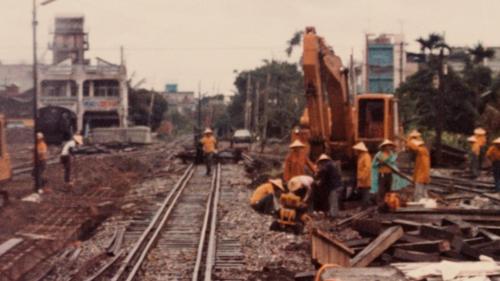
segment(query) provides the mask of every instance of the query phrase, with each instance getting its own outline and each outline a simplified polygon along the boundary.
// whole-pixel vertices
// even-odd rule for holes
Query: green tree
[[[495,53],[494,49],[489,48],[485,48],[482,44],[483,43],[478,42],[473,48],[469,48],[468,51],[469,53],[472,57],[472,62],[475,64],[479,64],[483,65],[485,60],[486,59],[490,59],[494,57]]]
[[[268,90],[268,99],[264,100],[261,95],[259,106],[259,116],[262,117],[264,110],[264,103],[267,103],[268,109],[268,125],[267,135],[273,137],[283,137],[288,134],[293,126],[297,125],[303,109],[305,102],[303,86],[303,74],[298,70],[297,65],[286,62],[274,61],[264,61],[264,64],[252,70],[240,71],[234,82],[237,90],[228,107],[228,112],[231,119],[231,124],[233,128],[242,128],[244,125],[244,112],[248,79],[249,73],[251,77],[252,90],[256,88],[255,86],[258,82],[261,88],[261,92]],[[268,74],[270,77],[269,85],[266,85]]]
[[[161,94],[157,92],[145,89],[135,89],[129,88],[129,115],[131,120],[137,125],[150,126],[152,130],[156,130],[159,126],[163,120],[164,115],[168,108],[167,102]],[[153,101],[152,107],[150,106]]]

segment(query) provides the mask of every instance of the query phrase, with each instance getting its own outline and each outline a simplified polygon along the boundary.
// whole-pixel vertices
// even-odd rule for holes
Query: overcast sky
[[[327,40],[342,57],[345,64],[352,48],[357,59],[362,58],[364,33],[397,33],[403,31],[411,49],[418,50],[414,40],[431,32],[445,32],[447,41],[453,45],[471,45],[479,41],[489,46],[500,46],[500,15],[500,1],[496,0],[327,0],[174,0],[59,0],[39,9],[39,54],[41,61],[50,62],[51,56],[46,47],[50,39],[49,33],[55,14],[85,14],[91,49],[87,56],[93,58],[98,56],[113,62],[119,63],[119,47],[123,44],[129,73],[136,72],[135,80],[147,78],[146,86],[161,90],[167,82],[178,83],[180,90],[196,90],[200,80],[203,91],[212,92],[215,88],[227,94],[233,90],[234,70],[244,70],[260,65],[263,59],[288,59],[285,54],[286,42],[294,32],[308,25],[316,26],[317,32]],[[7,63],[31,62],[31,0],[0,0],[0,61]],[[294,62],[298,60],[296,56],[289,59]]]

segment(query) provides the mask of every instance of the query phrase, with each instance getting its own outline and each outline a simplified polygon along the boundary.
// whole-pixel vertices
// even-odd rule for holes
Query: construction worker
[[[471,162],[470,160],[471,167],[470,167],[472,175],[475,178],[479,176],[482,164],[483,157],[486,147],[486,131],[482,128],[475,128],[474,133],[475,141],[471,145]]]
[[[372,164],[372,184],[371,193],[377,193],[377,201],[379,205],[383,204],[386,193],[391,191],[392,187],[393,175],[391,167],[396,167],[396,162],[397,156],[394,150],[396,145],[391,141],[386,139],[381,143],[379,147],[379,151],[374,157]]]
[[[302,176],[296,176],[291,179],[287,184],[288,190],[301,198],[304,206],[305,207],[309,206],[310,201],[312,193],[312,186],[314,181],[313,177],[305,175],[300,175]]]
[[[416,139],[417,140],[422,140],[421,135],[421,133],[417,130],[415,129],[411,131],[408,135],[407,140],[407,144],[411,141]]]
[[[500,192],[500,137],[494,140],[488,150],[486,154],[486,156],[492,163],[492,170],[494,178],[495,184],[495,188],[496,192]]]
[[[271,179],[265,183],[257,187],[250,199],[250,204],[253,209],[259,212],[266,214],[271,214],[275,209],[275,196],[278,196],[277,192],[285,192],[285,187],[284,189],[283,183],[281,179]]]
[[[333,217],[337,215],[339,210],[338,205],[338,190],[341,186],[341,176],[339,170],[331,158],[325,154],[321,154],[317,161],[318,169],[315,175],[315,180],[313,190],[313,207],[315,211],[320,211],[326,213]]]
[[[304,175],[306,174],[306,165],[310,170],[313,174],[316,169],[314,165],[310,160],[306,151],[306,147],[300,140],[295,140],[289,147],[290,151],[285,159],[283,176],[284,180],[288,182],[292,178],[295,176]]]
[[[208,128],[204,131],[202,139],[200,141],[203,147],[203,152],[205,160],[206,168],[206,175],[209,176],[211,175],[212,165],[214,154],[216,153],[217,141],[213,135],[213,131],[209,128]]]
[[[430,172],[431,164],[429,150],[425,146],[423,141],[416,139],[414,139],[407,144],[409,149],[415,153],[416,157],[413,178],[415,184],[414,197],[414,201],[418,201],[423,198],[427,198],[427,186],[430,182]]]
[[[81,135],[75,134],[72,138],[72,139],[66,142],[63,146],[60,156],[60,160],[63,166],[64,170],[64,181],[67,187],[72,187],[73,183],[71,175],[72,159],[71,159],[74,152],[74,149],[83,144],[83,138]]]
[[[362,141],[353,146],[354,151],[357,156],[357,171],[356,175],[357,179],[357,189],[361,194],[363,207],[368,207],[370,203],[370,198],[371,176],[371,171],[372,159],[365,144]]]
[[[48,150],[47,145],[45,142],[43,133],[39,132],[36,134],[37,144],[36,142],[37,150],[37,157],[38,162],[36,163],[36,167],[33,171],[33,175],[38,182],[37,181],[36,187],[38,187],[43,188],[47,181],[44,177],[44,175],[46,168],[48,156]],[[42,189],[38,189],[34,191],[37,192],[43,192],[43,190]],[[34,174],[38,172],[38,175]]]
[[[296,127],[293,131],[291,135],[291,142],[292,144],[295,140],[299,140],[305,146],[304,148],[304,152],[302,152],[306,155],[309,155],[310,151],[309,139],[310,137],[310,130],[306,128],[304,128]]]

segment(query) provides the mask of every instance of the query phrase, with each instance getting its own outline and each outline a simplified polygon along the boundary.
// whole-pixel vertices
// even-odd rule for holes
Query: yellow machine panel
[[[6,130],[6,121],[4,116],[0,114],[0,182],[2,182],[10,179],[12,175],[12,173],[9,153],[8,153],[7,149]]]

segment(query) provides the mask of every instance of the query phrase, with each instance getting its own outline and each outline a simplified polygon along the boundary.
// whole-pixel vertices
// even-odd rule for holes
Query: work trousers
[[[274,209],[274,197],[272,194],[268,194],[256,203],[250,206],[258,212],[266,214],[271,214]]]
[[[471,153],[470,156],[470,171],[473,177],[475,178],[479,176],[480,170],[480,158],[479,156],[474,154],[475,153]]]
[[[370,187],[358,187],[358,191],[361,195],[362,206],[364,210],[370,206],[370,199],[371,195],[370,194]]]
[[[61,164],[63,165],[64,171],[64,182],[66,183],[70,183],[71,181],[71,156],[69,155],[62,155],[60,158]]]
[[[392,183],[392,173],[379,173],[379,186],[377,200],[378,204],[383,204],[385,201],[385,194],[391,191]]]
[[[414,197],[414,201],[418,201],[423,198],[427,198],[428,197],[427,192],[427,185],[422,183],[417,183],[415,184]]]
[[[331,190],[328,197],[329,199],[329,214],[331,217],[335,217],[338,216],[339,212],[339,197],[338,190]]]
[[[45,172],[46,168],[46,161],[44,160],[39,160],[37,165],[38,169],[33,169],[33,173],[32,174],[35,179],[36,181],[37,179],[37,185],[35,186],[42,187],[42,189],[45,185],[47,181],[44,177]],[[36,192],[39,190],[35,190]],[[37,172],[38,174],[38,175],[36,174]]]
[[[496,192],[500,192],[500,160],[499,160],[492,162],[493,178],[494,176],[495,188]]]
[[[327,213],[330,211],[330,205],[329,201],[330,199],[330,189],[325,187],[315,185],[313,188],[313,207],[315,211],[321,211]]]
[[[206,175],[211,175],[213,160],[213,154],[215,153],[205,153],[205,157],[206,171]]]

